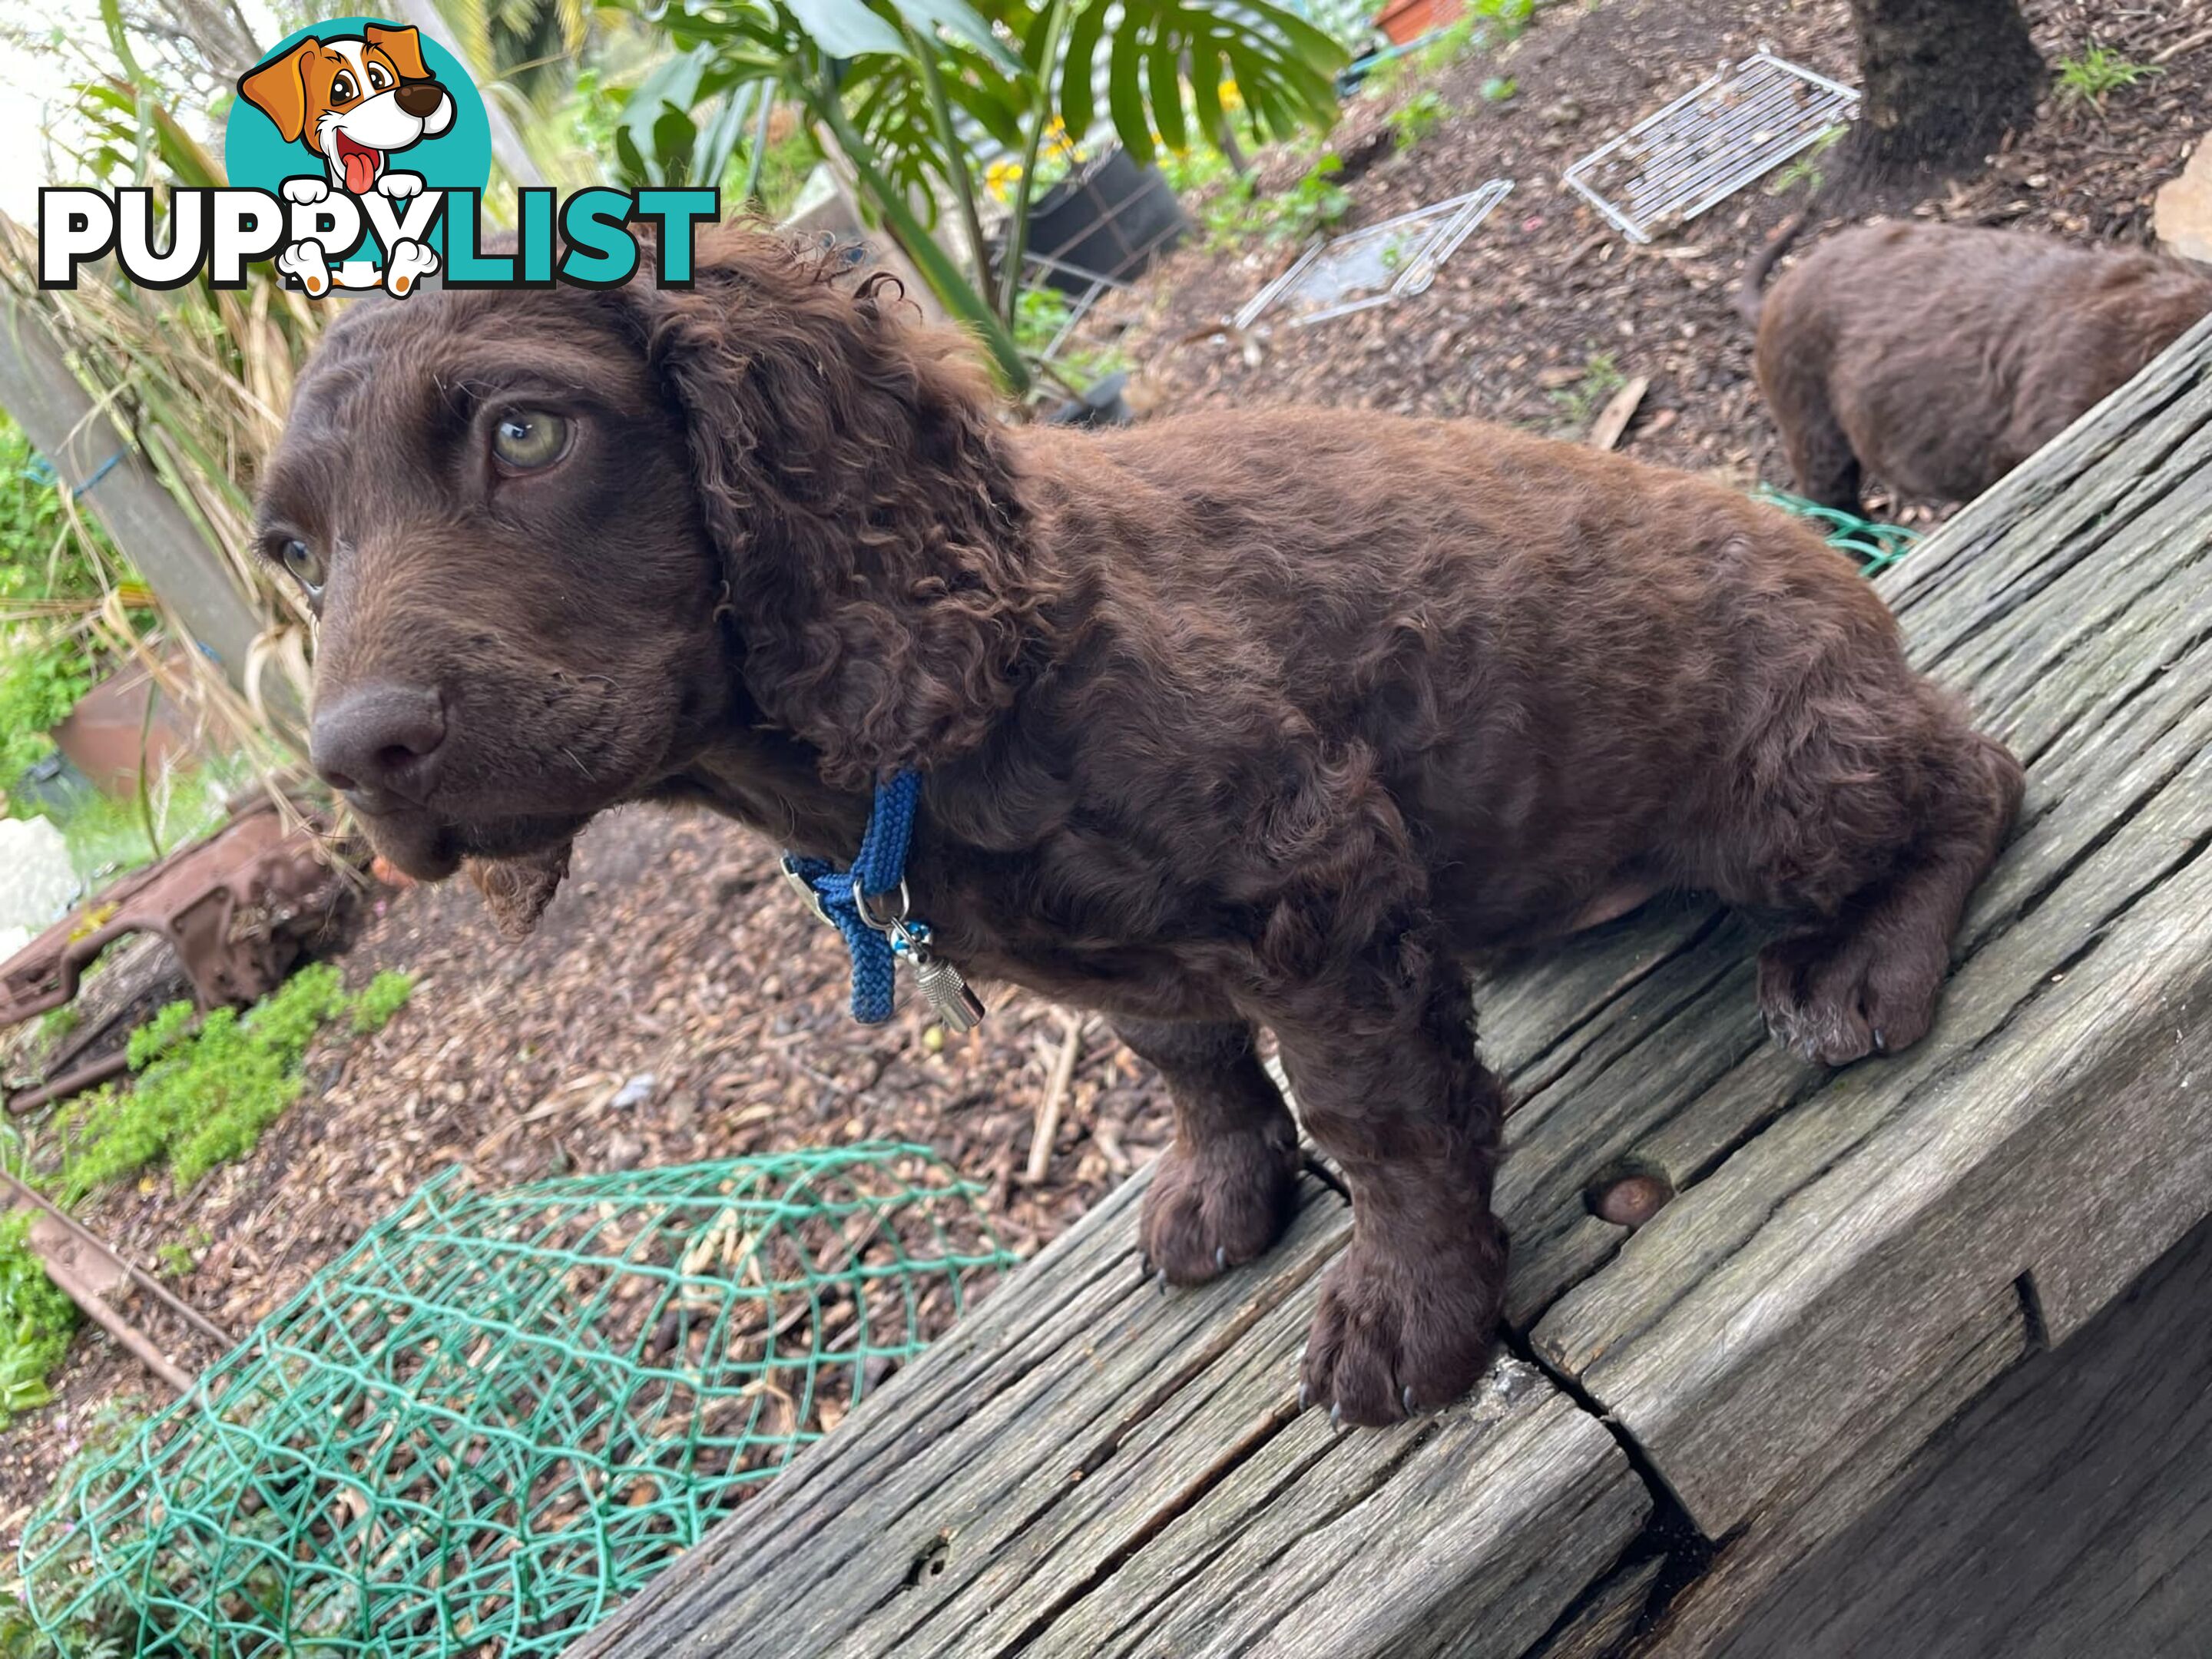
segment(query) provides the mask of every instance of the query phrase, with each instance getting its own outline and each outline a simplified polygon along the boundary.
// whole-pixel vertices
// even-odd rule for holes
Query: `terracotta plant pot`
[[[76,769],[102,791],[122,799],[136,794],[143,751],[146,764],[156,769],[189,764],[195,757],[194,734],[189,719],[165,696],[156,704],[150,729],[147,725],[147,703],[154,690],[150,675],[135,664],[94,684],[52,734],[57,747]]]
[[[1377,14],[1373,21],[1395,46],[1407,46],[1431,32],[1449,26],[1459,19],[1464,10],[1464,0],[1394,0]]]

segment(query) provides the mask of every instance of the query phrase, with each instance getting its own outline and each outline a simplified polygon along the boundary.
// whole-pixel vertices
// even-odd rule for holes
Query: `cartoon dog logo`
[[[417,29],[368,24],[359,33],[304,38],[283,55],[247,72],[239,82],[240,94],[270,118],[287,143],[299,143],[325,161],[328,179],[301,176],[285,179],[281,190],[288,201],[312,204],[324,199],[335,186],[359,198],[374,193],[401,202],[422,190],[422,175],[391,167],[389,157],[450,128],[455,117],[454,98],[426,66]],[[419,277],[438,269],[437,255],[418,240],[406,240],[390,250],[384,284],[401,295]],[[310,240],[289,246],[277,265],[319,295],[331,283],[321,247]]]

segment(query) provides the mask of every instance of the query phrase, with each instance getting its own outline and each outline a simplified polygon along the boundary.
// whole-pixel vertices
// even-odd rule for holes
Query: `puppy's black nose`
[[[447,94],[441,84],[433,80],[404,82],[396,90],[395,98],[400,108],[409,115],[426,118],[435,112]]]
[[[434,788],[448,727],[442,699],[434,690],[387,682],[374,682],[348,690],[314,714],[311,734],[310,757],[319,775],[333,788],[356,798],[356,804],[374,811],[397,801],[421,805]]]

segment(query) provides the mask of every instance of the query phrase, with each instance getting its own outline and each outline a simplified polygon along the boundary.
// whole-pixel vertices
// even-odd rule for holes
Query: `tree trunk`
[[[2006,135],[2029,126],[2048,77],[2045,63],[2032,41],[2016,0],[1850,0],[1859,42],[1864,103],[1849,154],[1854,172],[1873,183],[1920,174],[1955,175],[1978,172]]]

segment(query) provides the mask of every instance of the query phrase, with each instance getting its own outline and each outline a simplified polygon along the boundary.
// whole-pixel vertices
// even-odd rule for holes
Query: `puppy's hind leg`
[[[1176,1139],[1155,1166],[1145,1198],[1139,1231],[1145,1255],[1169,1282],[1191,1285],[1259,1257],[1282,1235],[1295,1209],[1299,1160],[1296,1127],[1287,1105],[1256,1057],[1252,1029],[1240,1021],[1174,1023],[1117,1018],[1115,1028],[1130,1048],[1162,1072],[1174,1103]]]
[[[1832,766],[1825,813],[1796,819],[1777,846],[1787,848],[1768,874],[1786,866],[1791,873],[1752,902],[1778,900],[1802,918],[1759,954],[1759,1002],[1770,1030],[1784,1044],[1829,1066],[1910,1046],[1932,1023],[1955,931],[1969,896],[1994,861],[2020,805],[2024,780],[2018,762],[2001,744],[1977,732],[1929,687],[1918,686],[1922,708],[1889,710],[1903,726],[1893,744],[1811,760],[1814,767]],[[1902,826],[1895,837],[1867,832],[1887,823]]]
[[[1824,369],[1788,359],[1763,338],[1759,363],[1760,386],[1781,432],[1798,494],[1820,506],[1856,515],[1862,510],[1862,465],[1831,402]]]

